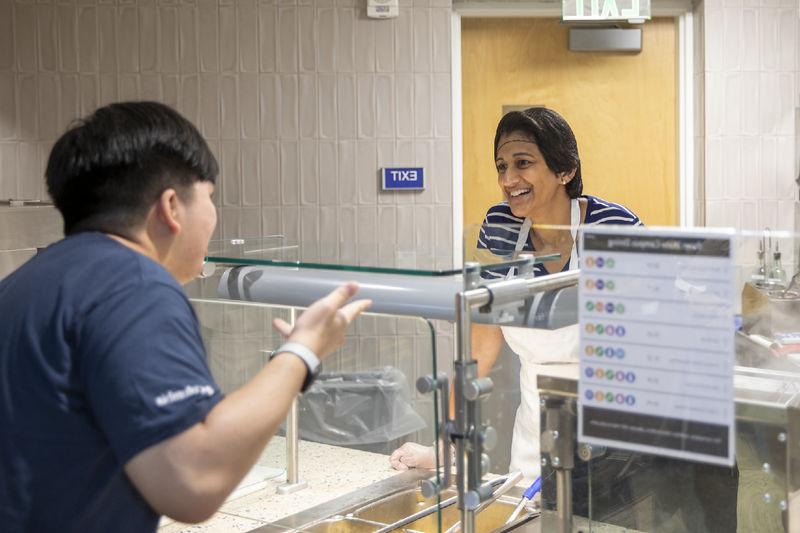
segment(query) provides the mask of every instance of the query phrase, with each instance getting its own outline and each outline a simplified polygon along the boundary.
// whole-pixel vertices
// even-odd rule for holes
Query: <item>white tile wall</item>
[[[764,1],[706,0],[695,6],[695,22],[703,38],[696,39],[695,74],[698,88],[704,85],[698,110],[702,114],[703,124],[695,124],[696,139],[701,139],[706,152],[698,154],[703,175],[697,178],[704,186],[705,223],[710,226],[732,226],[743,229],[758,230],[768,226],[773,229],[795,230],[794,211],[798,193],[795,183],[796,138],[800,125],[796,124],[795,107],[800,105],[800,35],[800,18],[797,4],[789,0]]]
[[[351,0],[184,0],[36,0],[0,0],[0,197],[46,198],[42,172],[52,143],[72,121],[100,105],[124,99],[157,99],[174,106],[198,126],[221,163],[218,238],[282,233],[289,239],[315,241],[315,246],[306,245],[305,258],[414,267],[450,267],[451,256],[450,0],[403,1],[399,19],[367,20],[362,3]],[[409,328],[397,338],[374,336],[398,334],[396,327],[382,327],[363,342],[355,342],[350,362],[371,357],[376,364],[393,361],[407,371],[430,371],[430,343],[420,328]],[[385,193],[379,189],[378,166],[424,164],[429,188],[421,193]],[[212,366],[226,391],[243,379],[242,361],[222,357],[232,353],[227,340],[211,339]],[[452,352],[451,327],[438,325],[447,360]],[[236,331],[237,317],[226,316],[226,331]],[[776,63],[792,61],[795,56],[787,54]]]
[[[450,169],[441,156],[429,170],[432,192],[407,198],[377,192],[376,166],[364,175],[366,167],[375,164],[380,149],[382,164],[411,162],[392,159],[415,154],[415,150],[388,150],[371,139],[450,139],[449,72],[449,4],[431,9],[423,4],[403,8],[403,17],[392,21],[371,21],[351,2],[314,2],[298,7],[292,2],[206,2],[181,4],[166,0],[150,3],[88,1],[79,5],[56,2],[3,2],[1,24],[7,24],[0,53],[0,136],[5,151],[15,151],[14,168],[0,176],[3,189],[18,191],[23,182],[42,179],[26,173],[43,165],[20,165],[21,141],[52,142],[70,121],[98,105],[123,98],[153,98],[170,102],[196,122],[212,144],[219,146],[227,184],[223,184],[222,202],[226,207],[274,205],[275,193],[262,185],[276,181],[264,171],[279,162],[281,201],[314,205],[331,202],[332,195],[320,196],[320,169],[326,168],[326,183],[339,184],[329,165],[302,166],[293,180],[285,173],[299,170],[296,140],[352,142],[362,164],[352,169],[352,190],[342,186],[343,202],[393,204],[411,199],[415,205],[449,203]],[[273,145],[259,146],[233,141],[277,139],[281,139],[278,156]],[[446,228],[451,222],[444,212],[437,221]],[[328,147],[326,156],[339,154]]]

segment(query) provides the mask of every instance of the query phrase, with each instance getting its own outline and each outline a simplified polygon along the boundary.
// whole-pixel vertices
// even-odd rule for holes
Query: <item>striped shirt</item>
[[[488,211],[480,231],[477,245],[479,249],[484,249],[498,256],[497,262],[510,260],[514,252],[515,248],[524,219],[513,215],[507,202],[502,202],[491,207]],[[583,225],[589,226],[600,225],[629,225],[638,226],[643,225],[638,216],[624,206],[587,195],[582,195],[587,202],[585,221]],[[510,268],[497,268],[481,272],[484,279],[498,279],[505,278]],[[534,276],[540,276],[548,274],[542,264],[534,264]],[[530,252],[535,251],[529,234],[522,251]],[[569,270],[570,266],[568,260],[562,271]]]

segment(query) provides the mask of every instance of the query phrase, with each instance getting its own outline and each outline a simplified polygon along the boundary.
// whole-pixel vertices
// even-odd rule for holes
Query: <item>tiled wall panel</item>
[[[364,5],[353,0],[262,1],[258,0],[122,1],[1,0],[0,5],[0,197],[45,197],[43,166],[53,142],[74,119],[87,114],[100,105],[126,99],[156,99],[172,105],[198,126],[220,162],[221,174],[215,201],[220,211],[216,238],[251,237],[261,234],[282,234],[289,240],[307,240],[304,258],[368,265],[439,268],[452,266],[452,201],[450,75],[450,0],[401,3],[400,17],[390,20],[368,20]],[[401,365],[412,385],[418,371],[430,372],[429,340],[420,329],[385,320],[355,335],[350,362]],[[424,192],[398,193],[381,191],[378,169],[383,166],[425,165],[427,186]],[[222,357],[228,344],[211,338],[212,367],[226,390],[262,363]],[[439,327],[446,359],[452,351],[451,329]],[[796,56],[786,53],[774,59],[777,66],[796,60]],[[786,81],[779,76],[764,82],[779,86]],[[237,316],[222,314],[229,326],[237,322]],[[778,33],[797,31],[778,22]],[[776,135],[786,127],[775,123]],[[776,141],[775,152],[785,146]]]
[[[701,50],[699,71],[696,56],[695,75],[699,77],[702,125],[696,126],[695,139],[701,141],[706,151],[697,154],[703,174],[705,223],[710,226],[733,226],[740,229],[761,230],[768,226],[772,229],[795,230],[794,212],[798,196],[795,162],[799,156],[796,141],[800,125],[796,124],[795,109],[800,103],[800,65],[798,61],[800,22],[796,7],[782,2],[722,2],[718,0],[706,0],[695,6],[695,21],[701,32],[696,42]]]
[[[5,71],[12,71],[14,64],[14,31],[13,24],[14,20],[13,13],[13,4],[10,2],[2,2],[0,5],[0,70]]]

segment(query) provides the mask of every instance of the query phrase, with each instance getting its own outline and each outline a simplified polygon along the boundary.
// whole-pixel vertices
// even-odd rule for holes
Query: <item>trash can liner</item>
[[[426,427],[425,422],[412,407],[410,389],[404,374],[393,366],[365,371],[321,374],[308,390],[299,399],[299,426],[301,439],[336,445],[360,445],[386,442],[410,434]]]

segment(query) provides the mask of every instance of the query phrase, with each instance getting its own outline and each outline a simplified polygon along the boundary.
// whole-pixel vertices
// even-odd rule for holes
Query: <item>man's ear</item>
[[[156,216],[161,223],[173,234],[179,233],[181,229],[178,213],[180,202],[176,190],[172,188],[168,188],[163,191],[159,197],[155,208],[156,212]]]

